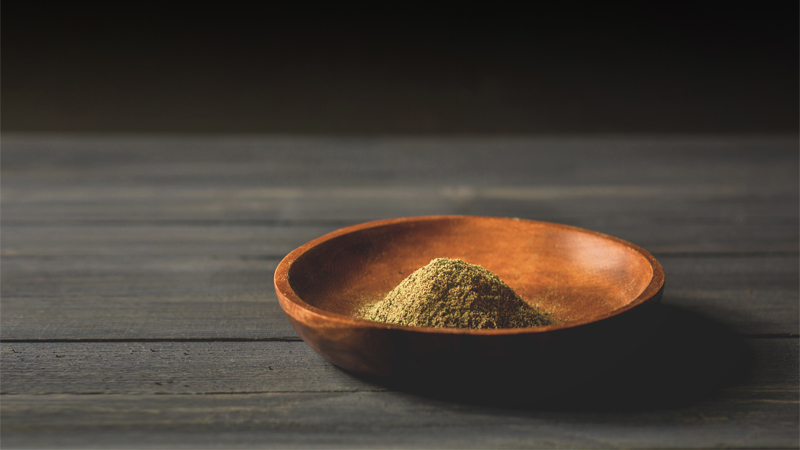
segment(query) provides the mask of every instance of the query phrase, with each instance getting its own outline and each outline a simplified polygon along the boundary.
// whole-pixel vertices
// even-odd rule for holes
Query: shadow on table
[[[470,404],[540,410],[581,411],[639,411],[677,407],[694,403],[711,395],[720,388],[743,376],[750,358],[747,349],[741,339],[722,325],[693,312],[670,306],[662,305],[659,312],[661,325],[638,349],[603,372],[574,388],[553,392],[549,386],[536,386],[519,379],[499,377],[488,386],[477,383],[450,389],[444,384],[434,388],[420,383],[387,382],[370,378],[364,380],[400,391],[432,398]]]

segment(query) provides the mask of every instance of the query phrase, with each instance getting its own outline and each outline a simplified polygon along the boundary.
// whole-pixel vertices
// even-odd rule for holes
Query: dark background
[[[490,3],[471,8],[458,4],[434,8],[406,3],[379,3],[369,9],[296,3],[291,7],[245,7],[224,3],[202,8],[190,3],[110,2],[106,3],[6,1],[2,9],[2,131],[7,132],[146,132],[385,134],[422,133],[730,133],[797,132],[798,121],[798,2],[537,2],[524,8]]]

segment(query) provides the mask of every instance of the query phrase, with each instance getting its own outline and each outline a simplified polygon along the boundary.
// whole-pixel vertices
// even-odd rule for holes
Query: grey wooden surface
[[[425,448],[682,447],[798,448],[798,145],[796,137],[644,137],[564,138],[482,137],[374,138],[71,136],[15,136],[2,139],[2,275],[0,436],[4,448],[100,448],[421,447]],[[550,401],[515,409],[403,392],[343,372],[312,352],[298,337],[279,310],[271,276],[281,257],[304,242],[341,227],[373,219],[428,214],[463,214],[509,216],[566,223],[615,235],[649,249],[665,267],[664,325],[642,349],[609,372]]]

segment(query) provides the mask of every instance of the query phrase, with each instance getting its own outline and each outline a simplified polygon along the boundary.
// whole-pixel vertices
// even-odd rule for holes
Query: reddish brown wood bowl
[[[645,250],[618,238],[570,226],[529,220],[464,216],[433,216],[384,220],[347,227],[313,240],[288,254],[277,267],[274,280],[279,302],[296,331],[308,345],[329,361],[351,372],[388,378],[438,381],[473,380],[503,376],[556,386],[566,381],[589,377],[637,345],[653,327],[652,312],[663,292],[664,274],[659,262]],[[384,324],[354,317],[361,306],[380,300],[412,272],[438,257],[458,258],[494,272],[527,301],[551,313],[559,322],[545,327],[483,330],[417,327]]]

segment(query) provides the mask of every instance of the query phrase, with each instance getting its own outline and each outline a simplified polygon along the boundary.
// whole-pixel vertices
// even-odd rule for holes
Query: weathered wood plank
[[[73,258],[65,255],[48,260],[44,258],[6,258],[2,283],[3,295],[9,297],[95,297],[99,296],[118,297],[142,297],[188,295],[209,296],[217,293],[223,301],[225,295],[250,294],[260,298],[273,292],[272,277],[279,260],[273,257],[269,259],[245,258],[227,255],[223,256],[195,256],[173,257],[138,255]]]
[[[630,239],[643,240],[642,245],[660,246],[666,251],[670,246],[697,247],[699,251],[742,250],[796,250],[798,241],[798,198],[795,185],[779,194],[748,193],[749,187],[726,186],[652,187],[544,186],[477,188],[464,186],[452,188],[382,187],[376,186],[342,189],[302,189],[148,188],[142,187],[118,188],[111,186],[71,189],[57,186],[43,187],[38,182],[36,187],[23,188],[3,187],[4,228],[20,225],[201,225],[214,224],[258,226],[268,224],[306,225],[313,224],[342,226],[369,220],[402,216],[441,214],[461,214],[517,217],[571,224]]]
[[[112,214],[123,214],[129,220],[162,218],[172,212],[177,215],[172,219],[199,220],[204,219],[247,218],[258,212],[266,219],[279,218],[289,210],[296,210],[299,218],[324,218],[336,213],[332,204],[354,218],[363,217],[387,202],[405,210],[442,208],[449,210],[466,208],[492,208],[502,211],[526,211],[555,212],[564,216],[594,215],[611,207],[613,212],[633,210],[665,216],[673,210],[680,210],[693,218],[727,218],[725,213],[741,221],[744,212],[752,209],[754,218],[761,216],[790,217],[796,210],[791,203],[798,191],[786,181],[777,185],[775,180],[764,180],[764,184],[749,185],[745,184],[645,185],[628,184],[594,185],[579,183],[564,185],[545,185],[539,184],[482,186],[469,183],[454,185],[435,183],[426,186],[412,185],[358,184],[346,179],[328,187],[195,185],[185,186],[121,185],[110,183],[93,186],[55,184],[45,177],[29,175],[11,175],[5,177],[2,198],[20,220],[95,219],[113,218]],[[765,200],[785,206],[781,208],[771,207]],[[728,210],[735,207],[739,209],[732,214]]]
[[[729,401],[705,402],[677,411],[658,410],[632,413],[506,410],[468,406],[418,398],[412,395],[389,392],[354,392],[350,393],[306,393],[182,396],[7,396],[4,401],[2,429],[5,445],[14,448],[78,447],[83,448],[220,448],[288,448],[324,447],[329,448],[377,447],[410,448],[450,447],[463,448],[597,448],[601,447],[674,448],[744,447],[751,448],[794,448],[798,445],[796,395],[772,393],[754,398],[748,394]]]
[[[271,276],[279,260],[229,256],[199,256],[196,246],[187,245],[186,256],[132,255],[108,256],[10,256],[3,258],[3,313],[0,319],[2,339],[101,339],[282,338],[297,339],[277,303]],[[666,271],[667,281],[663,303],[703,313],[743,334],[785,334],[798,332],[798,261],[797,256],[725,257],[663,257],[659,258]]]
[[[49,258],[5,257],[3,337],[37,338],[218,337],[287,337],[295,335],[276,306],[262,301],[274,301],[270,275],[277,261],[242,258],[155,258],[138,255],[133,257],[53,257]],[[763,259],[730,260],[721,262],[707,260],[673,265],[670,258],[661,258],[667,270],[669,280],[665,303],[679,305],[718,316],[724,310],[723,320],[742,332],[765,333],[796,333],[797,301],[795,260],[791,258],[778,259],[783,263],[767,262]],[[191,254],[194,247],[180,244],[174,250]],[[181,335],[172,334],[180,322]],[[233,251],[243,250],[234,245]]]
[[[206,184],[166,186],[115,183],[63,185],[35,173],[10,174],[5,181],[8,186],[3,193],[4,202],[20,206],[28,205],[52,208],[65,203],[85,207],[93,205],[115,206],[108,202],[122,202],[133,207],[140,207],[144,204],[204,205],[226,206],[232,210],[245,210],[256,205],[264,207],[258,209],[273,210],[289,202],[313,206],[339,199],[343,205],[357,206],[353,200],[369,202],[392,200],[442,201],[553,202],[587,202],[605,199],[624,199],[630,202],[653,199],[670,204],[678,200],[730,202],[734,201],[755,207],[758,200],[786,201],[797,193],[789,183],[792,179],[766,180],[760,184],[737,183],[734,179],[726,183],[674,184],[588,184],[583,182],[568,184],[543,184],[539,183],[482,185],[473,183],[453,185],[441,183],[419,184],[389,184],[381,183],[359,184],[345,178],[332,186],[277,186],[257,184],[249,186],[211,185]]]
[[[89,256],[130,254],[170,255],[208,254],[227,255],[238,254],[246,258],[282,257],[302,244],[342,226],[293,226],[294,232],[276,233],[269,227],[238,227],[234,226],[200,227],[168,226],[124,227],[79,227],[79,231],[69,227],[3,227],[3,256],[36,256],[51,257],[59,255]],[[604,225],[585,227],[630,241],[659,256],[695,254],[702,256],[710,253],[719,255],[762,254],[797,254],[797,246],[793,244],[797,237],[788,227],[737,227],[687,226],[680,229],[669,225],[646,227],[619,227]]]
[[[492,185],[494,180],[501,180],[503,185],[550,184],[619,184],[621,179],[632,185],[651,184],[680,185],[734,183],[747,185],[784,184],[797,179],[797,136],[746,137],[738,136],[610,138],[513,138],[505,137],[395,138],[352,138],[132,137],[7,136],[3,138],[3,175],[23,173],[43,175],[53,182],[66,183],[74,187],[109,181],[115,184],[187,185],[197,181],[200,186],[219,185],[323,186],[362,185],[369,183],[419,185],[431,182],[436,185]]]
[[[351,376],[328,363],[316,354],[303,342],[114,342],[6,343],[2,344],[3,377],[2,394],[184,394],[286,392],[313,392],[371,390],[386,390]]]
[[[747,205],[733,201],[728,203],[710,201],[687,206],[678,202],[671,205],[650,200],[633,203],[616,197],[583,202],[438,202],[434,199],[416,200],[373,199],[369,201],[333,199],[316,205],[301,201],[270,208],[259,202],[249,203],[248,210],[238,209],[234,202],[189,204],[145,202],[137,206],[117,202],[113,205],[94,203],[90,205],[60,204],[51,208],[40,205],[17,205],[4,203],[3,224],[10,250],[17,251],[25,234],[44,234],[43,240],[61,247],[65,242],[51,242],[60,234],[53,231],[54,225],[73,232],[83,226],[84,230],[107,235],[129,231],[134,236],[147,232],[159,235],[183,233],[194,235],[207,231],[221,243],[230,237],[217,237],[225,225],[233,235],[250,235],[260,241],[270,240],[277,245],[291,241],[275,239],[279,235],[287,236],[285,230],[292,228],[311,237],[351,224],[392,217],[446,214],[484,215],[525,218],[567,224],[606,233],[634,242],[655,252],[785,252],[798,250],[798,215],[793,211],[797,198],[790,204],[760,200]],[[280,250],[291,250],[285,243]]]
[[[705,403],[679,411],[654,411],[631,413],[587,413],[583,412],[513,411],[465,406],[422,399],[407,394],[358,392],[354,393],[332,393],[183,396],[8,396],[4,399],[2,428],[4,445],[10,448],[444,448],[713,448],[797,448],[797,401],[778,396],[755,398],[745,397],[727,402]]]
[[[122,339],[265,339],[298,340],[298,336],[285,317],[277,302],[274,293],[264,295],[264,299],[249,295],[218,295],[115,297],[39,298],[3,298],[2,338],[6,340],[88,339],[93,340]]]
[[[169,224],[160,225],[82,226],[3,226],[3,256],[43,256],[50,257],[64,255],[83,256],[112,255],[238,255],[253,257],[282,257],[308,241],[349,224],[349,222],[335,222],[330,224],[308,225],[298,224],[276,225],[254,224],[250,226],[196,224],[192,226]],[[798,240],[798,230],[785,224],[728,226],[695,224],[676,225],[668,222],[646,226],[619,225],[594,219],[588,224],[580,222],[570,224],[606,233],[632,242],[656,254],[685,253],[797,253],[798,247],[792,243]]]
[[[29,257],[43,257],[39,261],[56,257],[74,257],[78,265],[83,257],[107,256],[118,257],[123,262],[125,258],[171,256],[178,258],[194,256],[212,258],[238,256],[245,259],[281,258],[299,246],[340,227],[335,225],[318,226],[115,226],[3,227],[3,256],[16,258]],[[12,264],[11,259],[5,258]]]
[[[385,387],[355,377],[335,367],[316,354],[303,342],[213,342],[8,342],[2,344],[3,394],[187,394],[358,391],[384,391]],[[701,316],[673,309],[670,323],[665,325],[638,351],[587,386],[559,395],[558,401],[561,406],[582,402],[586,408],[590,397],[608,400],[609,395],[616,395],[616,407],[628,406],[635,399],[647,398],[654,403],[665,404],[677,400],[664,396],[663,391],[687,401],[707,397],[721,386],[737,392],[798,391],[798,347],[796,338],[742,339],[718,329],[718,325]],[[725,398],[733,394],[729,393],[715,394]],[[606,389],[610,393],[587,392]]]
[[[239,445],[246,446],[412,446],[495,446],[655,447],[725,446],[792,447],[798,440],[798,348],[796,339],[752,339],[742,342],[709,329],[707,320],[674,310],[675,321],[667,325],[666,332],[607,374],[572,392],[560,394],[553,400],[517,409],[473,405],[390,391],[355,378],[332,367],[300,343],[92,343],[3,344],[4,391],[23,395],[3,395],[2,428],[5,445],[14,447],[89,446],[108,447],[185,445],[191,447]],[[119,395],[74,395],[112,393]]]

